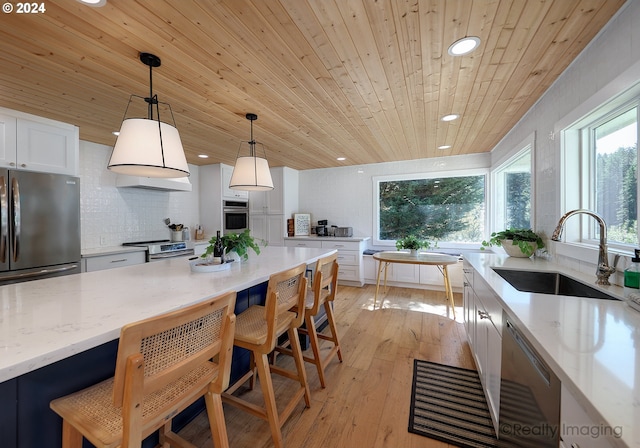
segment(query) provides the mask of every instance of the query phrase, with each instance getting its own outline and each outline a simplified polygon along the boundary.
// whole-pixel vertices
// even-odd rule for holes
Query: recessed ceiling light
[[[448,53],[453,56],[459,56],[467,54],[471,52],[477,48],[480,43],[480,39],[475,36],[470,36],[461,39],[453,43],[448,49]]]
[[[89,6],[96,7],[100,7],[104,6],[107,2],[107,0],[78,0],[79,2]]]
[[[205,154],[199,154],[198,157],[201,158],[209,158],[209,156]]]
[[[451,145],[441,145],[443,146],[439,146],[437,149],[441,150],[445,150],[451,148]]]
[[[442,117],[441,120],[447,122],[455,120],[459,118],[459,115],[457,114],[450,114]]]
[[[111,133],[115,136],[119,136],[120,132],[118,131],[114,131]]]
[[[344,157],[339,157],[335,160],[342,161],[346,160],[346,158]]]

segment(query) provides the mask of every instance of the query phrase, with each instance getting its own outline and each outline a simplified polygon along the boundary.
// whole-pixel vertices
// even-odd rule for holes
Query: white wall
[[[311,213],[313,224],[319,219],[328,219],[329,225],[348,226],[353,227],[354,236],[372,236],[373,228],[373,183],[372,178],[386,175],[451,171],[459,169],[475,169],[488,168],[490,164],[490,154],[471,155],[425,159],[400,162],[361,165],[341,168],[306,170],[299,172],[299,213]]]
[[[193,188],[192,192],[174,192],[150,190],[135,188],[117,188],[115,184],[116,174],[106,169],[111,152],[111,147],[84,141],[80,141],[81,245],[82,250],[111,246],[118,246],[127,241],[135,241],[170,238],[170,232],[164,222],[164,218],[170,218],[172,223],[189,225],[192,232],[199,220],[198,200],[199,196],[198,167],[189,165],[191,174],[190,178]]]

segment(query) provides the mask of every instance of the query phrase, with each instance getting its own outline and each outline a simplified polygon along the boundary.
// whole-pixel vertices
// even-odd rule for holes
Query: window
[[[598,109],[564,131],[563,149],[564,153],[564,196],[566,211],[576,208],[583,208],[593,210],[603,217],[608,226],[607,238],[609,245],[624,248],[637,247],[639,240],[637,221],[638,211],[637,197],[638,193],[637,171],[638,167],[637,137],[638,131],[638,113],[640,101],[637,96],[631,100],[625,95],[626,103],[619,99]],[[581,241],[595,243],[599,236],[599,228],[594,220],[585,221],[578,231]]]
[[[390,178],[374,180],[377,194],[377,243],[388,244],[395,240],[411,234],[433,242],[476,243],[484,238],[485,192],[485,174],[481,175],[453,176],[422,178]]]
[[[609,118],[593,127],[593,139],[594,144],[591,152],[595,155],[595,204],[594,208],[605,220],[608,226],[607,241],[635,245],[638,241],[637,214],[637,122],[638,108],[634,107],[626,111]]]
[[[492,217],[493,221],[492,228],[497,231],[510,228],[533,228],[532,215],[532,154],[533,136],[530,141],[523,143],[524,148],[498,167],[492,174]]]

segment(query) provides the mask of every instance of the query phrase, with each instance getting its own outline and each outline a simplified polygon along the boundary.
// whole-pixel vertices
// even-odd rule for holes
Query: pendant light
[[[173,178],[186,177],[190,175],[183,148],[170,105],[166,103],[161,103],[167,106],[170,112],[172,124],[161,121],[157,95],[153,95],[152,80],[152,69],[161,65],[160,59],[155,55],[148,53],[140,53],[140,61],[149,67],[149,76],[150,92],[149,97],[144,98],[136,95],[131,95],[124,116],[121,128],[112,152],[108,166],[109,170],[121,174],[136,176],[160,178]],[[147,104],[147,118],[126,118],[128,110],[133,98],[144,100]]]
[[[246,117],[251,123],[251,139],[249,142],[241,142],[239,148],[235,166],[230,181],[229,188],[237,190],[254,191],[268,191],[274,188],[263,144],[255,141],[253,137],[253,121],[257,120],[257,115],[252,113],[247,113]],[[256,153],[256,143],[262,146],[264,157],[258,157]],[[245,143],[249,146],[248,156],[241,156],[242,148]]]

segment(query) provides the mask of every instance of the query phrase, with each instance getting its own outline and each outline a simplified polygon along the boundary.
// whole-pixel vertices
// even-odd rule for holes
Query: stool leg
[[[205,395],[205,399],[208,417],[213,439],[214,448],[229,448],[228,438],[226,426],[223,409],[222,400],[220,395],[209,392]]]
[[[306,376],[306,372],[300,342],[298,336],[297,328],[289,328],[288,333],[289,339],[291,344],[292,354],[294,358],[298,374],[299,381],[305,392],[304,392],[306,407],[309,408],[311,404],[311,398],[310,391]]]
[[[341,348],[338,336],[337,328],[334,317],[332,305],[332,302],[325,302],[324,305],[327,318],[329,324],[329,328],[332,335],[332,340],[334,344],[337,349],[337,355],[340,362],[343,361],[342,357]]]
[[[319,340],[318,341],[317,331],[315,326],[314,317],[308,314],[305,314],[305,322],[307,331],[312,349],[313,355],[313,362],[316,366],[320,382],[322,388],[326,388],[325,381],[324,371],[322,367],[322,361],[320,357]]]
[[[265,409],[270,427],[274,444],[276,448],[283,448],[284,445],[281,432],[281,425],[279,420],[279,416],[276,404],[269,364],[268,355],[266,354],[256,354],[255,359],[258,371],[259,379],[263,394],[265,405]]]
[[[83,435],[73,426],[63,419],[62,436],[62,448],[82,448]]]

